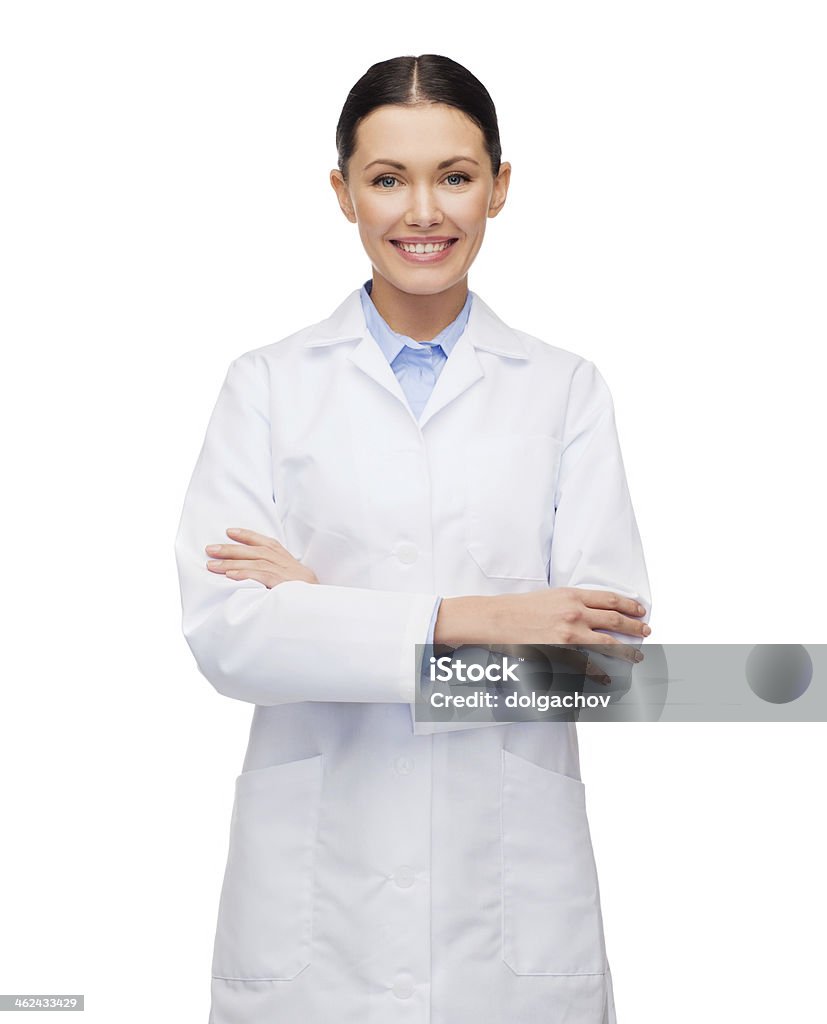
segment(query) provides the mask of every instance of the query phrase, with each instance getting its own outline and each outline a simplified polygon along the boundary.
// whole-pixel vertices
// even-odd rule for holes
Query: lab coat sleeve
[[[629,491],[617,432],[613,402],[608,386],[594,364],[583,359],[574,370],[567,409],[564,444],[557,481],[549,582],[551,587],[574,587],[612,591],[637,600],[647,610],[642,621],[648,621],[651,609],[650,587],[638,528]],[[601,666],[615,678],[620,668],[628,669],[629,663],[613,657],[595,655]],[[603,632],[624,643],[639,647],[642,642],[631,635],[607,630]]]
[[[421,664],[421,676],[427,675],[430,665],[429,659],[433,654],[435,627],[442,599],[441,597],[435,602],[422,655]]]
[[[255,580],[234,580],[206,569],[206,544],[232,542],[225,532],[228,527],[244,527],[270,536],[287,546],[273,491],[268,368],[256,352],[248,352],[231,363],[208,424],[206,435],[187,490],[174,546],[181,594],[183,632],[201,673],[223,695],[263,706],[299,701],[414,702],[419,665],[414,664],[416,645],[425,642],[438,595],[377,590],[288,581],[269,589]]]

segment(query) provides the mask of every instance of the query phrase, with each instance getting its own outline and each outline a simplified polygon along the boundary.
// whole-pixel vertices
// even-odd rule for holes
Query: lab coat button
[[[402,976],[397,978],[392,987],[393,994],[398,998],[403,999],[409,998],[412,993],[414,988],[412,980],[406,976]]]
[[[415,544],[408,542],[402,542],[397,546],[396,551],[397,556],[400,562],[409,565],[415,563],[418,557],[418,549]]]
[[[394,879],[398,887],[403,888],[411,887],[415,880],[415,872],[409,865],[402,865],[394,871]]]
[[[405,775],[412,772],[414,765],[414,761],[410,757],[404,756],[400,756],[395,759],[394,764],[394,768],[397,773],[401,775]]]

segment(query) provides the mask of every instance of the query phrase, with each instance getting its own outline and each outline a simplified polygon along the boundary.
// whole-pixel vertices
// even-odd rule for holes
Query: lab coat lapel
[[[366,329],[364,335],[357,346],[349,353],[349,357],[356,366],[401,402],[405,407],[409,408],[407,400],[399,382],[385,355],[375,340]]]
[[[397,399],[414,418],[400,384],[379,345],[369,332],[362,307],[359,293],[361,289],[354,289],[328,318],[315,326],[306,342],[306,347],[313,348],[325,347],[344,342],[359,341],[348,354],[349,359],[364,373]]]
[[[419,423],[421,430],[434,415],[467,390],[478,380],[485,375],[475,350],[466,337],[467,329],[457,342],[446,362],[422,413]]]
[[[478,355],[480,350],[515,359],[528,359],[528,353],[516,332],[506,325],[476,293],[472,292],[473,297],[467,325],[445,364],[422,414],[419,424],[422,430],[435,415],[487,374]]]

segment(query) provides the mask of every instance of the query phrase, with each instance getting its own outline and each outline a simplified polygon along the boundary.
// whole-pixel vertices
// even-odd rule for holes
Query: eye
[[[375,179],[371,184],[376,185],[381,182],[385,182],[389,181],[393,182],[397,180],[395,176],[385,174],[387,175],[382,175]]]
[[[469,176],[461,172],[452,172],[446,176],[446,181],[450,178],[457,178],[461,180],[456,184],[461,184],[467,182],[471,180]]]

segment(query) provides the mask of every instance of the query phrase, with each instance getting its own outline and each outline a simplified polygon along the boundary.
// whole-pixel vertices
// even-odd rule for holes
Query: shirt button
[[[415,544],[408,542],[401,542],[396,549],[396,554],[400,562],[404,564],[412,564],[416,562],[418,557],[418,549]]]
[[[412,980],[406,976],[400,976],[395,981],[392,987],[393,994],[398,998],[403,999],[409,998],[413,992],[414,986]]]
[[[415,872],[409,865],[402,865],[394,871],[394,880],[397,886],[401,888],[406,888],[412,886],[415,880]]]
[[[397,773],[401,775],[406,775],[411,773],[414,767],[414,762],[412,758],[405,756],[400,756],[395,759],[394,764],[394,768]]]

